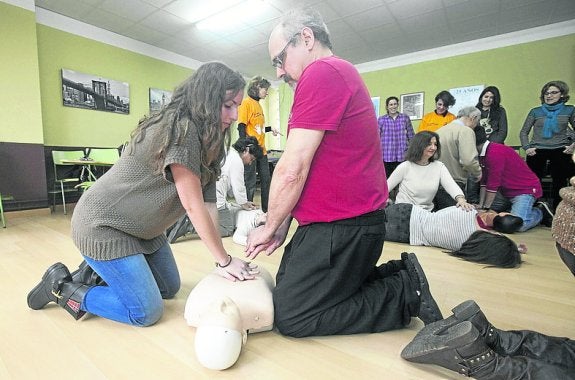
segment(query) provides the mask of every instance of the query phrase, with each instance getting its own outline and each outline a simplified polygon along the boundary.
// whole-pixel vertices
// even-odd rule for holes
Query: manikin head
[[[223,297],[211,303],[202,314],[196,331],[195,342],[195,350],[198,361],[204,366],[209,369],[222,370],[229,368],[236,362],[240,355],[241,349],[247,338],[247,334],[242,327],[242,321],[239,309],[233,301],[227,297]]]

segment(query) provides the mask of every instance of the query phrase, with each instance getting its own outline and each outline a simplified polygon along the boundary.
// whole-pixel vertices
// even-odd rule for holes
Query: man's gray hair
[[[479,117],[481,115],[481,111],[474,106],[468,106],[459,110],[458,115],[457,113],[457,118],[460,118],[465,116],[471,118],[475,117]]]
[[[286,40],[290,40],[295,35],[305,27],[309,28],[313,31],[315,39],[327,48],[332,49],[332,45],[330,39],[330,33],[322,17],[319,12],[309,7],[297,8],[289,11],[285,14],[282,17],[279,24],[281,26],[283,35]]]

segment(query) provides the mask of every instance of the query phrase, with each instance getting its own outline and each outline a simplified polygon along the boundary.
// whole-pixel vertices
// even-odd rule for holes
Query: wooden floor
[[[167,301],[165,315],[156,325],[146,328],[134,328],[90,315],[77,322],[55,304],[40,311],[30,310],[26,304],[27,293],[35,286],[47,267],[59,260],[74,270],[81,258],[70,238],[70,213],[64,216],[60,207],[53,215],[47,210],[6,213],[8,227],[0,230],[0,287],[3,291],[0,309],[0,379],[205,379],[460,379],[457,374],[432,366],[410,364],[400,358],[400,351],[424,325],[416,318],[407,329],[375,334],[297,339],[286,338],[272,331],[250,335],[237,363],[230,369],[218,372],[203,368],[196,360],[194,352],[194,328],[188,327],[183,317],[186,298],[196,283],[213,268],[213,261],[199,239],[184,239],[172,245],[182,275],[182,288],[175,299]],[[475,299],[495,326],[505,329],[532,329],[552,335],[575,337],[575,279],[558,258],[549,228],[540,227],[522,234],[516,234],[511,237],[529,245],[529,252],[524,256],[525,262],[520,269],[492,269],[454,259],[438,249],[385,243],[381,261],[398,258],[404,249],[416,252],[430,282],[432,291],[445,316],[449,315],[452,307],[467,299]],[[257,263],[275,275],[281,256],[281,250],[270,257],[258,257]],[[223,242],[230,253],[240,256],[243,249],[228,238]]]

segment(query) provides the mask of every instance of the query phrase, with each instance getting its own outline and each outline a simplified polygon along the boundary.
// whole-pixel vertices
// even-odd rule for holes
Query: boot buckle
[[[60,290],[54,291],[56,290],[52,290],[51,293],[58,299],[62,299],[63,297]]]

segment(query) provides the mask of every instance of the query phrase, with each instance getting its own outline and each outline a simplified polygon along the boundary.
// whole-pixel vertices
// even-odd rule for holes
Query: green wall
[[[169,63],[42,25],[37,24],[38,53],[40,68],[40,84],[42,100],[42,113],[45,146],[82,146],[117,147],[129,139],[130,132],[136,127],[139,120],[149,112],[149,87],[171,90],[192,73],[191,69]],[[62,103],[61,72],[63,68],[128,83],[130,87],[130,114],[126,115],[108,112],[65,107]]]
[[[0,124],[0,141],[4,142],[25,143],[43,143],[38,58],[38,52],[36,38],[36,24],[34,12],[25,9],[0,2],[0,58],[0,82],[2,86],[0,93],[0,106],[3,112]]]
[[[550,80],[562,80],[572,87],[575,87],[575,34],[565,36],[474,53],[362,74],[372,96],[380,96],[382,104],[380,114],[385,113],[384,101],[389,96],[415,92],[424,92],[424,113],[431,112],[435,107],[434,97],[440,90],[475,85],[495,85],[500,89],[503,105],[507,110],[509,129],[506,145],[519,145],[519,131],[529,110],[540,104],[539,97],[541,87]],[[418,127],[420,121],[414,121],[414,129]]]

